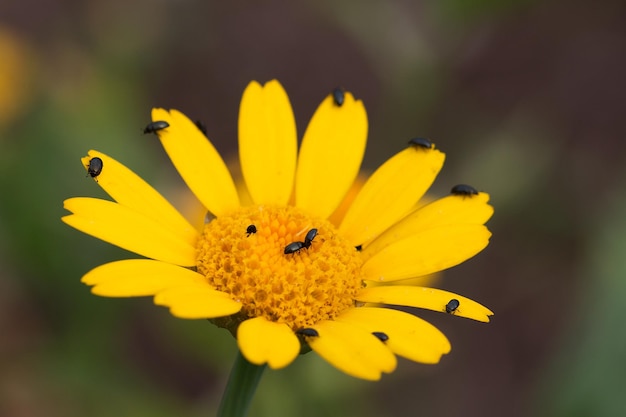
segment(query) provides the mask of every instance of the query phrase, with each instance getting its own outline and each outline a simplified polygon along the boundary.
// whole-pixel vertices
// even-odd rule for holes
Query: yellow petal
[[[146,257],[183,266],[194,266],[196,262],[196,248],[186,240],[186,236],[175,233],[132,209],[110,201],[84,197],[66,199],[63,207],[75,214],[65,216],[61,219],[67,224],[85,233],[112,244]]]
[[[493,207],[488,204],[489,195],[481,192],[477,195],[469,197],[453,195],[442,198],[428,204],[418,209],[394,225],[364,248],[362,252],[363,259],[367,259],[387,246],[393,243],[419,233],[421,231],[445,225],[464,224],[483,224],[493,215]]]
[[[250,82],[243,95],[240,107],[239,120],[239,152],[242,172],[247,186],[255,204],[287,205],[292,192],[294,180],[297,152],[297,134],[295,120],[289,99],[284,89],[278,81],[274,80],[262,86],[256,81]]]
[[[381,281],[392,281],[420,276],[443,270],[459,264],[474,256],[487,246],[491,234],[484,225],[446,225],[426,230],[404,239],[388,245],[365,262],[362,269],[366,280]]]
[[[202,275],[188,269],[171,264],[158,261],[141,259],[129,259],[104,264],[88,272],[81,280],[85,284],[93,286],[92,293],[102,296],[117,297],[150,296],[170,287],[206,283],[206,278]]]
[[[90,150],[87,156],[82,158],[83,165],[87,168],[91,159],[98,156],[103,162],[103,170],[97,178],[98,184],[116,201],[120,204],[130,208],[157,222],[167,229],[185,236],[187,241],[194,245],[198,237],[198,232],[165,198],[141,178],[125,166],[109,156],[94,150]]]
[[[359,327],[336,321],[323,321],[312,327],[319,333],[319,337],[308,337],[307,341],[311,348],[323,358],[338,369],[352,376],[368,380],[379,380],[382,372],[389,373],[396,369],[397,360],[391,351],[375,336]]]
[[[350,188],[358,174],[366,144],[368,125],[366,112],[362,102],[353,98],[352,94],[346,92],[343,106],[337,106],[330,95],[321,103],[309,124],[302,141],[296,173],[295,196],[296,206],[306,210],[312,215],[321,218],[327,218],[338,206]]]
[[[168,128],[156,131],[163,146],[177,170],[190,189],[209,211],[218,217],[233,211],[239,207],[239,200],[234,183],[226,165],[212,144],[193,122],[180,112],[173,109],[169,111],[156,107],[152,112],[152,121],[165,121],[169,124]]]
[[[451,346],[446,336],[433,325],[417,317],[407,313],[385,308],[362,307],[350,309],[336,319],[363,328],[369,332],[383,332],[390,338],[385,342],[389,349],[398,355],[417,362],[432,364],[439,362],[442,355],[450,352]]]
[[[370,287],[381,286],[394,286],[398,285],[411,286],[423,286],[425,287],[434,285],[442,279],[443,273],[437,272],[438,273],[429,274],[417,277],[405,279],[397,281],[387,282],[383,282],[367,280],[364,281],[364,286]]]
[[[364,172],[361,170],[360,174],[359,174],[347,193],[334,212],[330,216],[327,220],[336,227],[338,228],[350,207],[369,176],[369,173]]]
[[[245,321],[241,323],[237,331],[237,339],[240,350],[246,359],[250,362],[257,365],[262,365],[266,363],[273,369],[279,369],[285,367],[295,360],[300,351],[300,342],[291,329],[285,323],[277,323],[271,322],[262,317],[257,317]]]
[[[237,313],[241,308],[241,304],[232,300],[228,294],[212,289],[206,284],[198,284],[194,285],[178,286],[170,288],[158,293],[154,298],[155,304],[169,307],[171,314],[179,318],[192,319],[197,319],[212,318],[226,316]]]
[[[411,211],[433,182],[443,165],[445,155],[436,149],[425,149],[418,147],[409,147],[391,158],[375,171],[365,184],[349,209],[339,229],[355,246],[361,244],[365,245]]]
[[[362,289],[355,299],[362,302],[380,303],[422,308],[442,312],[446,312],[446,306],[451,300],[455,299],[460,302],[459,307],[451,314],[472,319],[483,322],[489,322],[489,316],[493,315],[492,311],[480,304],[470,299],[451,292],[432,288],[408,286],[378,286],[376,287]]]

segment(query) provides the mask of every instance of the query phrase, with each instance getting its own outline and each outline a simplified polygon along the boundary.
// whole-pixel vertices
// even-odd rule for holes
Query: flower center
[[[270,321],[285,323],[295,330],[310,326],[322,320],[332,319],[345,310],[354,306],[354,298],[362,285],[361,267],[362,261],[357,251],[348,241],[338,234],[334,226],[325,220],[314,219],[295,207],[252,206],[242,208],[230,215],[216,218],[205,226],[197,248],[197,269],[215,289],[229,293],[233,299],[242,303],[242,318],[263,317]],[[309,232],[317,228],[317,234]]]

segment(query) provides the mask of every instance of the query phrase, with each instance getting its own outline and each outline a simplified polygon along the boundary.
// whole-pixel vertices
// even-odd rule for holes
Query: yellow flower
[[[492,311],[463,296],[433,288],[388,284],[437,272],[463,262],[485,248],[491,235],[484,224],[494,212],[485,193],[453,194],[422,206],[416,206],[443,166],[444,154],[432,146],[407,146],[371,174],[337,226],[328,221],[356,179],[365,149],[368,126],[364,104],[345,91],[342,104],[331,94],[323,100],[308,125],[298,153],[295,120],[287,94],[276,80],[263,84],[250,82],[242,97],[239,119],[239,153],[243,177],[254,203],[243,207],[229,170],[207,137],[183,114],[175,110],[153,109],[152,120],[168,126],[156,132],[171,160],[185,182],[214,218],[198,232],[168,201],[133,172],[109,156],[92,150],[82,160],[87,170],[93,157],[102,160],[101,172],[94,178],[114,201],[84,197],[68,198],[63,206],[72,213],[62,220],[80,231],[148,258],[122,260],[102,265],[87,273],[82,280],[96,295],[112,297],[153,296],[156,304],[169,307],[174,317],[209,320],[232,331],[245,358],[255,365],[267,364],[275,369],[284,367],[310,348],[344,373],[372,381],[396,368],[396,354],[420,363],[435,363],[452,348],[447,338],[434,326],[412,314],[384,307],[390,305],[417,307],[487,322]]]

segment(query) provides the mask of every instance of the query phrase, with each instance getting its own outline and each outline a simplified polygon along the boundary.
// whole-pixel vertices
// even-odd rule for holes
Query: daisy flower
[[[427,321],[389,305],[422,308],[485,322],[493,312],[471,299],[440,289],[397,284],[401,281],[434,273],[464,262],[486,247],[491,234],[484,225],[493,213],[486,194],[465,186],[455,187],[452,194],[424,205],[417,205],[443,166],[444,154],[426,139],[415,139],[371,174],[341,216],[334,215],[357,177],[365,150],[368,125],[364,104],[348,92],[336,90],[322,101],[306,128],[299,150],[294,116],[288,96],[278,80],[263,85],[252,81],[243,92],[239,117],[239,155],[242,173],[253,204],[241,205],[236,185],[225,163],[201,129],[178,110],[153,109],[148,132],[155,132],[183,180],[213,218],[198,231],[158,192],[128,168],[106,154],[92,150],[81,160],[88,172],[114,201],[79,196],[65,201],[63,206],[72,213],[61,220],[82,232],[125,249],[145,258],[120,260],[96,267],[81,279],[96,295],[110,297],[153,296],[156,305],[166,306],[174,316],[187,319],[208,319],[234,333],[243,358],[252,364],[278,369],[289,365],[301,353],[312,350],[340,370],[359,379],[376,380],[396,369],[396,355],[421,363],[433,364],[452,349],[446,336]]]

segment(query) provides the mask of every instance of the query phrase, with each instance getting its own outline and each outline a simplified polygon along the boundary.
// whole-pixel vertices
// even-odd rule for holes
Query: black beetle
[[[359,245],[355,246],[355,248],[358,252],[362,251],[362,245]]]
[[[249,236],[252,234],[254,234],[258,231],[257,230],[256,226],[252,224],[248,226],[246,232],[248,237]]]
[[[299,251],[305,247],[305,246],[304,242],[301,242],[297,241],[291,243],[286,246],[284,250],[284,254],[293,254]]]
[[[207,131],[206,127],[203,122],[199,121],[201,120],[196,120],[195,123],[196,127],[206,136],[207,136]]]
[[[303,328],[298,330],[297,329],[296,333],[307,337],[317,337],[320,335],[319,334],[315,329],[311,328]]]
[[[451,299],[446,305],[445,307],[446,313],[451,314],[453,314],[458,308],[460,304],[460,302],[456,299]]]
[[[304,247],[308,249],[310,247],[313,240],[316,236],[317,234],[317,230],[318,229],[314,228],[310,230],[309,230],[306,235],[303,243],[304,245]]]
[[[469,185],[463,184],[458,184],[451,189],[451,194],[456,195],[467,196],[476,195],[479,193],[476,189]]]
[[[373,332],[372,334],[376,337],[382,342],[387,342],[385,341],[389,340],[389,336],[386,333],[382,332]]]
[[[103,168],[103,163],[102,159],[98,157],[95,157],[90,159],[87,171],[88,171],[88,175],[92,177],[93,178],[95,178],[100,175]]]
[[[165,121],[154,121],[150,123],[149,123],[144,130],[144,134],[152,133],[156,133],[158,131],[166,128],[169,127],[169,123]]]
[[[425,138],[418,137],[411,139],[408,143],[409,145],[416,148],[432,149],[433,145],[431,141],[430,140]]]
[[[342,88],[338,87],[337,86],[332,92],[334,103],[336,106],[340,107],[344,104],[345,98],[344,90]]]

